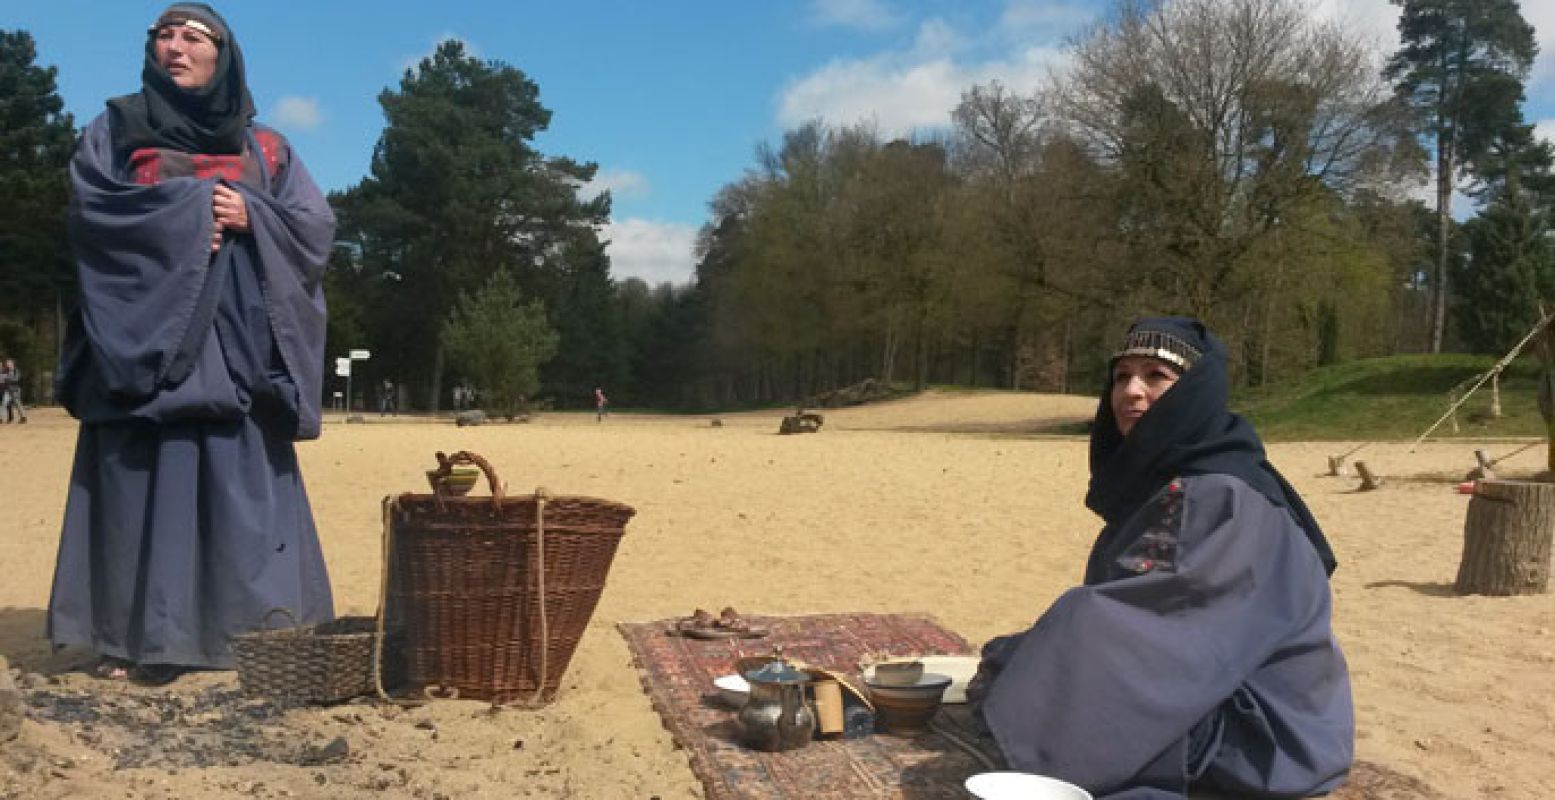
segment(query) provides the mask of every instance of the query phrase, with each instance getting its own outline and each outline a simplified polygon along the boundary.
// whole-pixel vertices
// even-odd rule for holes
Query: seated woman
[[[1266,460],[1261,442],[1248,422],[1227,410],[1226,348],[1195,319],[1157,318],[1137,322],[1115,355],[1091,437],[1091,482],[1085,503],[1106,521],[1087,563],[1084,584],[1063,594],[1027,632],[990,640],[969,696],[1011,768],[1058,777],[1084,786],[1100,798],[1171,798],[1205,790],[1240,797],[1300,797],[1328,792],[1342,783],[1353,759],[1353,711],[1347,667],[1332,632],[1328,577],[1336,566],[1330,547],[1299,495]]]

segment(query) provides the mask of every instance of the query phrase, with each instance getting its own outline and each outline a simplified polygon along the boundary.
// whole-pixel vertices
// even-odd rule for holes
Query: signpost
[[[352,360],[369,360],[371,356],[369,351],[365,349],[351,349],[347,357],[335,358],[336,376],[346,377],[345,411],[349,416],[352,397],[351,391]]]

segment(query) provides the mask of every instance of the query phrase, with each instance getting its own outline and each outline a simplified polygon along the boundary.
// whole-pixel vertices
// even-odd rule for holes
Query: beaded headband
[[[1123,343],[1123,347],[1112,355],[1113,361],[1126,356],[1143,356],[1157,359],[1173,365],[1183,372],[1190,369],[1202,355],[1201,351],[1180,337],[1163,331],[1146,329],[1136,329],[1128,332]]]

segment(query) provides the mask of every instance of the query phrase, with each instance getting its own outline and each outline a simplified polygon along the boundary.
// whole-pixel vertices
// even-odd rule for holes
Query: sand
[[[422,487],[435,450],[473,449],[492,460],[514,493],[533,489],[614,499],[638,508],[615,561],[608,586],[554,705],[541,711],[488,711],[482,704],[457,700],[404,711],[365,703],[290,712],[263,723],[272,746],[319,747],[340,736],[350,748],[343,762],[310,766],[262,762],[209,766],[175,756],[199,750],[175,725],[154,726],[164,758],[121,770],[125,743],[108,746],[112,726],[30,719],[16,742],[0,748],[0,797],[464,797],[700,798],[699,784],[652,710],[615,625],[732,606],[747,614],[922,610],[974,642],[1025,627],[1078,576],[1098,522],[1081,504],[1088,473],[1084,439],[1028,435],[1046,422],[1087,418],[1095,406],[1091,399],[991,392],[930,395],[863,408],[828,411],[820,434],[775,436],[780,412],[687,417],[616,414],[597,424],[591,414],[546,414],[529,424],[458,428],[446,421],[368,417],[366,425],[328,421],[323,439],[299,447],[341,614],[370,614],[377,603],[381,497]],[[1555,595],[1503,598],[1453,596],[1467,497],[1453,491],[1480,446],[1496,455],[1517,445],[1456,443],[1409,448],[1407,443],[1375,443],[1356,455],[1390,478],[1381,491],[1358,493],[1355,480],[1325,476],[1325,456],[1347,449],[1347,443],[1275,445],[1270,455],[1303,493],[1333,542],[1342,566],[1334,579],[1336,627],[1351,665],[1357,707],[1359,756],[1427,781],[1450,797],[1544,798],[1555,796]],[[76,425],[56,409],[39,409],[29,425],[0,427],[0,500],[7,523],[0,538],[0,653],[25,672],[47,675],[33,690],[51,698],[83,691],[123,708],[160,701],[157,691],[100,682],[67,670],[87,657],[78,650],[51,654],[41,636]],[[185,677],[171,691],[187,699],[234,685],[231,672]],[[1541,465],[1537,447],[1504,465],[1531,473]],[[201,720],[193,705],[175,719]]]

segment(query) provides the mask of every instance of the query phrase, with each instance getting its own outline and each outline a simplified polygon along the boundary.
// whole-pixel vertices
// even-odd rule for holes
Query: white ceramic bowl
[[[1092,800],[1092,795],[1078,786],[1056,779],[1028,773],[1003,771],[982,773],[969,777],[963,785],[973,796],[982,800]]]
[[[748,681],[740,675],[730,674],[715,679],[714,684],[718,691],[718,696],[721,702],[733,708],[740,708],[744,706],[749,696],[750,689]]]

